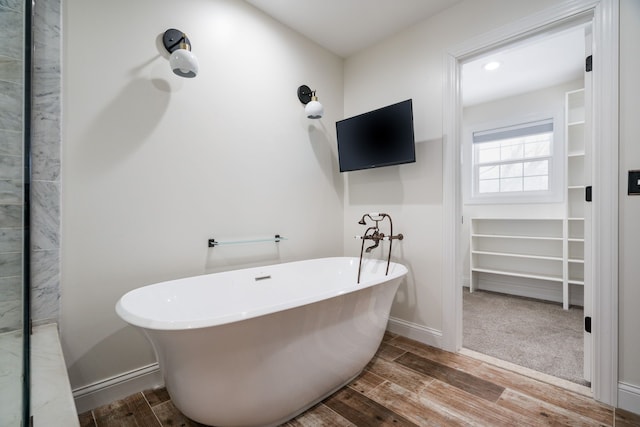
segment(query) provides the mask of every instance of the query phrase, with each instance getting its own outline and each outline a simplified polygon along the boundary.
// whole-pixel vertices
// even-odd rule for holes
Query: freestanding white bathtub
[[[175,406],[188,417],[201,423],[218,426],[260,426],[277,425],[297,415],[348,383],[360,373],[376,352],[386,327],[393,298],[407,268],[392,262],[386,277],[386,261],[364,260],[361,284],[356,284],[359,258],[323,258],[199,276],[146,286],[126,293],[116,304],[117,314],[127,322],[142,329],[152,344],[168,391]]]

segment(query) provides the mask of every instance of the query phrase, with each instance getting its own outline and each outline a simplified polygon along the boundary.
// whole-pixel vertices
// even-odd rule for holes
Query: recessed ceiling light
[[[494,61],[490,61],[492,62],[486,63],[483,67],[484,69],[488,71],[492,71],[497,69],[501,66],[500,62]]]

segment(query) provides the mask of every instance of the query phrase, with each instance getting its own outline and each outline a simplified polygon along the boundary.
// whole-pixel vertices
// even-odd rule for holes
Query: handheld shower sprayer
[[[388,214],[384,213],[365,213],[362,217],[358,223],[358,224],[362,225],[366,225],[366,220],[367,218],[376,223],[376,225],[387,216],[390,220],[390,216]],[[377,219],[372,218],[377,216]]]

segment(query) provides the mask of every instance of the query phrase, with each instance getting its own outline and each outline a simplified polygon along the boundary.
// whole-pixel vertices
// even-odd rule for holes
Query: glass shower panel
[[[25,263],[24,252],[28,222],[25,218],[25,166],[24,157],[28,154],[25,148],[25,107],[25,53],[25,27],[27,21],[26,3],[21,0],[0,0],[0,27],[2,31],[2,42],[0,46],[0,426],[21,426],[27,399],[23,388],[24,378],[28,378],[25,368],[26,353],[24,349],[24,323],[25,305],[24,301]]]

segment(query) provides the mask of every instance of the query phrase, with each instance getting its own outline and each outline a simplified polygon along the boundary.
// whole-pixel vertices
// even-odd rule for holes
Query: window
[[[554,182],[560,179],[558,171],[554,167],[554,153],[558,152],[554,146],[554,126],[553,119],[544,119],[505,127],[473,132],[472,137],[472,156],[473,160],[472,185],[473,199],[496,198],[504,200],[514,198],[551,198],[557,186]]]

